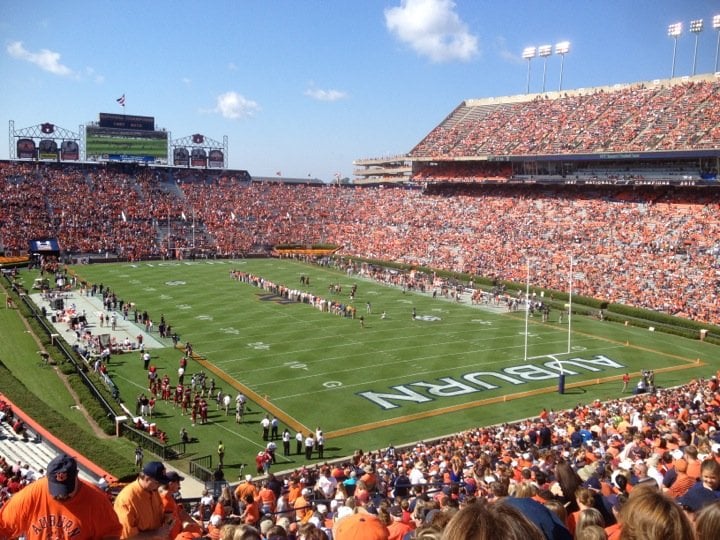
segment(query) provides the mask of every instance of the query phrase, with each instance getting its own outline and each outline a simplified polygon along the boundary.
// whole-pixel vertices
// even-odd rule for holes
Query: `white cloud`
[[[244,117],[253,116],[255,112],[260,109],[259,105],[254,101],[248,99],[236,92],[230,91],[218,96],[216,100],[216,106],[213,112],[219,113],[224,117],[230,119],[236,119]]]
[[[434,62],[443,62],[457,60],[467,61],[479,53],[478,38],[469,32],[468,28],[455,11],[455,2],[451,0],[401,0],[401,6],[385,9],[386,28],[400,41],[408,45],[419,54],[427,57]]]
[[[228,70],[232,71],[236,71],[238,70],[238,66],[233,62],[232,61],[228,63]]]
[[[497,38],[494,43],[494,47],[497,51],[500,58],[509,63],[516,64],[522,64],[526,61],[522,59],[520,54],[512,51],[508,48],[507,44],[507,40],[502,36]]]
[[[337,90],[325,90],[319,89],[311,88],[306,90],[304,94],[316,100],[321,101],[337,101],[345,98],[347,95],[345,92]]]
[[[89,78],[93,80],[96,84],[102,84],[106,81],[104,75],[95,72],[93,68],[89,66],[85,68],[85,75]]]
[[[72,70],[60,62],[60,53],[55,52],[47,49],[42,49],[38,52],[33,52],[26,50],[21,41],[16,41],[9,44],[6,50],[12,57],[29,62],[36,65],[42,69],[51,73],[62,76],[72,76],[74,75]]]
[[[185,85],[190,86],[192,83],[192,79],[191,79],[187,77],[184,77],[180,79]]]

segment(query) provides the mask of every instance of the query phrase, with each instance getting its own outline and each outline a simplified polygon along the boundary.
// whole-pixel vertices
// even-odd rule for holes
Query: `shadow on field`
[[[587,393],[587,389],[583,387],[577,387],[575,388],[565,389],[563,393],[566,395],[580,395],[585,394]]]

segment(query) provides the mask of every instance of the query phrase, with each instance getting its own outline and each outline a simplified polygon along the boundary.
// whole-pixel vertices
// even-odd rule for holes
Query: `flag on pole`
[[[121,211],[121,217],[123,221],[123,222],[127,222],[127,218],[125,213],[123,212],[125,211]]]
[[[115,100],[118,102],[122,107],[125,107],[125,94],[124,94]]]

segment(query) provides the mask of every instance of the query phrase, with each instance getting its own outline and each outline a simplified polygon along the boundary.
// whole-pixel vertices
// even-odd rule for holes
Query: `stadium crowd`
[[[525,280],[527,260],[532,260],[532,282],[542,287],[566,290],[572,256],[576,293],[613,302],[626,303],[712,323],[720,323],[720,309],[717,286],[720,195],[714,189],[690,190],[679,187],[581,187],[431,185],[427,190],[418,187],[438,171],[442,178],[502,180],[513,172],[507,163],[458,161],[438,168],[428,166],[416,173],[417,188],[397,188],[287,184],[279,182],[252,182],[247,173],[151,168],[125,164],[97,166],[49,163],[0,163],[0,241],[6,254],[25,253],[28,238],[57,237],[67,253],[111,255],[130,260],[151,257],[184,257],[188,251],[205,256],[233,256],[255,252],[268,253],[274,245],[325,243],[341,246],[340,254],[377,258],[516,281]],[[538,155],[691,150],[720,147],[720,80],[708,79],[571,92],[552,99],[547,96],[481,105],[466,102],[426,136],[409,155],[423,158],[492,155]],[[582,173],[613,181],[621,177],[639,177],[632,171],[603,168]],[[651,174],[702,176],[704,167],[718,168],[707,160],[692,170],[653,171]]]
[[[717,148],[720,143],[720,81],[698,81],[672,85],[635,85],[613,90],[596,89],[586,92],[567,93],[562,99],[548,99],[547,95],[538,96],[529,101],[478,106],[462,105],[445,121],[432,130],[409,154],[414,157],[458,157],[488,155],[511,155],[645,151]]]
[[[23,164],[4,165],[0,177],[2,200],[2,242],[7,254],[24,251],[27,237],[57,236],[64,250],[77,253],[108,253],[132,260],[141,257],[182,255],[182,250],[194,244],[196,252],[230,257],[258,251],[266,253],[277,243],[325,243],[341,246],[340,253],[476,274],[504,280],[525,281],[529,260],[533,285],[567,291],[571,256],[576,294],[653,309],[709,323],[720,323],[720,302],[716,287],[720,250],[720,195],[715,190],[682,192],[678,187],[614,190],[529,186],[434,186],[429,190],[371,187],[314,186],[243,182],[225,176],[212,182],[169,183],[141,174],[134,176],[92,173]],[[80,194],[83,205],[74,203]]]
[[[438,440],[401,448],[390,447],[374,451],[357,450],[352,457],[336,462],[307,466],[280,477],[271,473],[257,479],[248,474],[233,489],[227,484],[216,498],[206,492],[195,508],[184,510],[181,505],[170,510],[177,519],[168,527],[161,511],[145,529],[138,523],[131,498],[179,492],[182,476],[166,472],[159,462],[145,464],[132,495],[123,491],[113,506],[123,527],[122,539],[151,528],[158,538],[301,538],[308,539],[519,538],[576,539],[599,538],[689,539],[706,540],[716,538],[720,509],[720,388],[717,375],[680,386],[602,403],[580,404],[566,411],[542,410],[536,418],[490,427],[480,427]],[[57,469],[58,463],[49,463],[47,472],[0,460],[0,490],[5,505],[27,487]],[[6,534],[15,514],[0,511],[0,537]],[[504,534],[493,527],[507,519],[524,529],[521,535],[511,527]]]

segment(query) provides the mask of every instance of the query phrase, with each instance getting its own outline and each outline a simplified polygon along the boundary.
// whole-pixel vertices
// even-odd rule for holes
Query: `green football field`
[[[579,316],[558,324],[558,312],[551,313],[549,323],[537,316],[526,320],[524,311],[515,312],[408,292],[323,267],[279,259],[252,259],[232,261],[186,261],[83,265],[71,268],[83,279],[108,286],[127,302],[133,302],[158,322],[161,313],[184,342],[191,341],[195,353],[206,360],[189,365],[188,373],[204,371],[233,396],[240,389],[253,400],[243,425],[211,406],[210,424],[194,426],[168,403],[158,406],[158,426],[168,432],[173,443],[182,425],[199,441],[190,447],[192,455],[213,455],[219,439],[226,443],[229,469],[251,461],[263,444],[259,423],[266,411],[279,417],[282,430],[312,432],[319,427],[326,436],[325,459],[351,455],[355,449],[369,450],[433,438],[467,429],[536,415],[542,408],[555,409],[621,396],[622,374],[630,372],[634,387],[642,369],[654,369],[658,387],[682,384],[694,376],[713,374],[716,368],[711,361],[718,352],[713,345]],[[299,290],[348,304],[351,287],[357,285],[355,320],[323,312],[308,304],[293,302],[230,277],[235,269]],[[110,363],[110,373],[129,407],[146,385],[146,374],[131,355],[120,355]],[[153,351],[154,362],[176,382],[180,353],[167,339],[167,348]],[[304,456],[279,457],[279,469],[293,468],[304,462]],[[557,393],[559,372],[565,372],[566,392]],[[341,294],[330,293],[332,284],[342,286]],[[310,286],[300,284],[301,275],[310,277]]]

